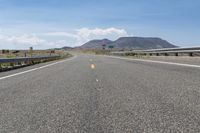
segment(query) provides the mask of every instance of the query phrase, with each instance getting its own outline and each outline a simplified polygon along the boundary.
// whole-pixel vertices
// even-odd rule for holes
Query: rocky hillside
[[[103,45],[106,45],[106,47],[112,46],[116,49],[149,49],[166,48],[171,48],[178,47],[168,42],[167,41],[160,38],[146,37],[121,37],[115,41],[111,41],[107,39],[99,40],[94,40],[90,41],[79,47],[79,48],[86,49],[101,49]]]
[[[101,49],[103,45],[107,45],[106,46],[112,43],[113,42],[107,39],[103,39],[101,40],[92,40],[86,43],[79,47],[79,48],[86,49]]]

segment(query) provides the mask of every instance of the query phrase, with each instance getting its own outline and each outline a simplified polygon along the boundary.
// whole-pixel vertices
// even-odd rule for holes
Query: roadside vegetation
[[[17,68],[23,67],[40,63],[44,63],[45,62],[59,59],[68,58],[72,56],[72,55],[67,52],[63,50],[53,50],[55,51],[49,50],[33,50],[29,51],[27,50],[17,51],[17,52],[14,50],[11,51],[7,50],[1,50],[0,54],[0,72],[3,71],[11,70]],[[37,57],[56,57],[56,58],[40,60],[24,62],[9,62],[5,63],[1,62],[1,60],[7,59],[24,58],[28,58],[30,57],[34,58]]]

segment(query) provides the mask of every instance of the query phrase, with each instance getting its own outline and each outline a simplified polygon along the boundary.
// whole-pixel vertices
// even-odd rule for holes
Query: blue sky
[[[200,0],[69,0],[0,0],[0,49],[4,48],[17,49],[24,49],[32,46],[38,49],[42,49],[54,47],[71,46],[75,46],[80,45],[91,39],[98,39],[107,38],[114,40],[121,36],[133,36],[156,37],[160,37],[176,45],[184,47],[196,46],[200,46]]]

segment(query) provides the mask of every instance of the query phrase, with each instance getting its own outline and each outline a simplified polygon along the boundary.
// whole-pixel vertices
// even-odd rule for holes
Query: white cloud
[[[52,32],[48,33],[44,33],[43,35],[48,36],[55,36],[60,37],[58,36],[68,37],[77,38],[77,35],[71,33],[65,32]]]
[[[114,34],[120,36],[128,35],[128,33],[123,29],[112,28],[102,29],[98,28],[92,29],[84,28],[80,28],[82,29],[75,30],[77,31],[77,35],[83,37],[89,37],[94,35],[95,36],[99,36],[112,35]]]
[[[67,43],[66,40],[59,40],[55,41],[52,41],[47,43],[47,45],[54,48],[58,48],[61,47],[66,46]]]
[[[113,40],[123,36],[129,36],[129,35],[126,30],[122,29],[112,28],[102,29],[98,28],[92,29],[84,28],[80,28],[82,29],[77,29],[76,32],[78,33],[76,33],[78,37],[77,41],[77,45],[82,45],[82,44],[87,42],[88,41],[94,39],[100,39],[107,38]]]
[[[61,37],[67,37],[68,39],[73,38],[71,39],[75,39],[74,45],[72,46],[78,46],[83,44],[93,39],[102,39],[107,38],[113,40],[114,40],[120,37],[125,36],[129,36],[129,35],[126,30],[122,29],[114,28],[110,28],[104,29],[98,28],[92,29],[86,28],[82,28],[80,29],[76,29],[73,33],[63,32],[57,32],[45,33],[44,35],[48,36]]]
[[[2,35],[2,33],[0,33],[0,49],[6,48],[10,49],[26,49],[32,46],[35,48],[39,49],[43,49],[59,47],[68,46],[78,46],[83,44],[93,39],[100,39],[107,38],[113,40],[123,36],[129,36],[129,35],[126,30],[122,29],[114,28],[108,28],[104,29],[98,28],[93,29],[85,28],[80,28],[82,29],[77,29],[72,32],[54,32],[38,34],[34,34],[14,35]]]
[[[28,35],[24,34],[26,35],[15,36],[1,35],[0,36],[0,48],[9,48],[9,47],[17,49],[16,48],[22,49],[20,48],[23,48],[32,46],[36,46],[46,42],[45,40],[40,38],[35,35]]]
[[[29,35],[23,35],[21,36],[14,36],[7,38],[7,41],[11,42],[14,43],[12,42],[19,44],[26,44],[37,45],[45,42],[46,41],[38,37]]]

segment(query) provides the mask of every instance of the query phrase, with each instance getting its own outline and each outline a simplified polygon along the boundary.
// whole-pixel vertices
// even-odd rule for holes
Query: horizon
[[[34,49],[42,49],[59,48],[67,46],[72,47],[79,46],[91,40],[98,39],[103,39],[105,38],[113,41],[121,37],[155,37],[160,38],[180,47],[196,47],[200,46],[200,40],[199,38],[200,32],[197,28],[200,27],[200,16],[199,11],[200,1],[196,0],[189,1],[189,0],[176,1],[170,0],[166,1],[152,0],[148,1],[142,0],[122,0],[108,1],[104,0],[100,1],[94,1],[86,0],[82,3],[81,0],[68,1],[62,0],[16,0],[0,0],[0,49],[27,49],[30,47],[34,47]]]

